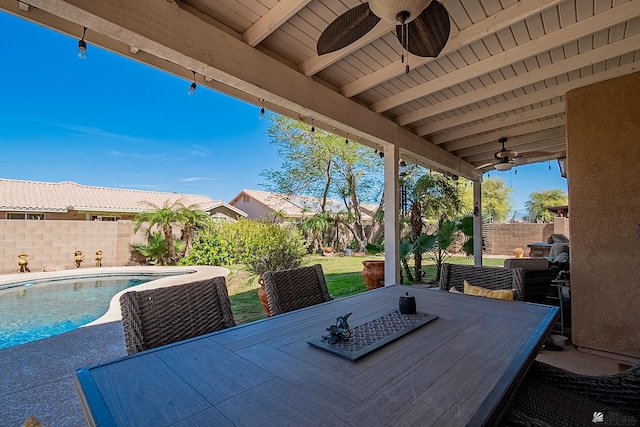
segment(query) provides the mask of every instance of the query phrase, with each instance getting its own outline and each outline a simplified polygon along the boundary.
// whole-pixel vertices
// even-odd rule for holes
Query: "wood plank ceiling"
[[[409,57],[411,71],[406,75],[394,26],[382,21],[362,39],[339,51],[321,56],[316,54],[316,43],[322,31],[339,15],[363,2],[356,0],[166,0],[179,4],[181,11],[194,15],[298,73],[357,103],[419,137],[422,144],[437,146],[475,167],[492,161],[499,148],[498,137],[508,137],[507,148],[520,152],[545,151],[553,158],[565,156],[565,93],[572,89],[637,71],[640,60],[640,0],[441,0],[451,16],[451,37],[438,58]],[[345,136],[347,127],[334,126],[329,129]],[[253,103],[260,102],[254,97],[243,97]],[[239,96],[230,89],[228,93]]]

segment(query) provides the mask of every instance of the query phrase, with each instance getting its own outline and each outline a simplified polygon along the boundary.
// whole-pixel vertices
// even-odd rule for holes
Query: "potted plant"
[[[362,275],[366,286],[368,290],[379,288],[384,286],[384,282],[385,270],[384,266],[385,262],[384,260],[368,260],[362,261],[363,266]],[[367,244],[366,248],[367,254],[376,255],[383,252],[384,248],[383,243],[379,244]]]

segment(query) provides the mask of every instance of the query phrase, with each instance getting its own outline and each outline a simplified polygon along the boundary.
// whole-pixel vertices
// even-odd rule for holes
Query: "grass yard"
[[[384,256],[342,256],[326,257],[318,255],[309,255],[304,258],[304,266],[318,263],[322,265],[329,291],[332,297],[338,298],[367,291],[361,273],[363,266],[361,261],[375,259],[384,259]],[[227,279],[230,300],[236,323],[241,324],[264,318],[265,316],[257,294],[259,286],[258,277],[247,270],[244,265],[225,266],[231,271]],[[433,263],[427,260],[423,262],[424,282],[429,283],[435,281],[436,269]],[[483,265],[489,266],[503,266],[504,258],[484,258]],[[452,257],[446,262],[460,264],[472,264],[474,259],[465,257]]]

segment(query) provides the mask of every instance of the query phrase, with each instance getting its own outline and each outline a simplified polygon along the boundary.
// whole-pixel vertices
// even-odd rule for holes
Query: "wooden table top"
[[[530,366],[557,317],[558,307],[511,301],[505,301],[406,286],[390,286],[326,303],[81,369],[76,372],[76,386],[90,424],[101,426],[192,426],[363,425],[432,425],[437,426],[492,425],[499,419],[511,395]],[[348,322],[353,327],[397,309],[399,296],[407,292],[416,297],[418,312],[436,314],[438,318],[354,362],[310,345],[306,342],[322,335],[338,316],[353,312]]]

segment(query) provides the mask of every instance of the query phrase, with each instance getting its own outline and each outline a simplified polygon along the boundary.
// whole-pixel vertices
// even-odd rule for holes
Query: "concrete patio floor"
[[[117,321],[84,327],[54,337],[0,350],[0,403],[0,426],[22,426],[27,417],[32,414],[50,427],[82,427],[87,425],[74,385],[75,369],[126,355],[122,323]],[[619,361],[609,358],[577,351],[572,345],[568,345],[561,351],[541,351],[538,360],[578,372],[589,374],[602,374],[619,372]]]
[[[49,338],[0,350],[0,402],[0,426],[21,427],[28,416],[33,415],[50,427],[78,427],[87,425],[74,385],[75,370],[82,367],[126,355],[124,336],[121,322],[111,322],[88,327],[84,327]]]

